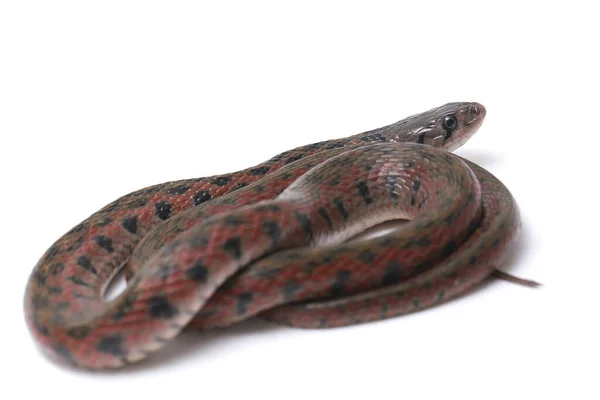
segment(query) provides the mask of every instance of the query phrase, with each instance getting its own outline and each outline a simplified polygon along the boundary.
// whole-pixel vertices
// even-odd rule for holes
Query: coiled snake
[[[202,329],[225,326],[255,315],[277,323],[306,328],[334,327],[393,317],[427,308],[460,295],[493,274],[525,285],[536,285],[497,271],[520,230],[519,209],[507,188],[486,170],[451,153],[465,142],[479,129],[487,110],[479,103],[450,103],[378,129],[343,138],[306,145],[278,155],[261,164],[231,174],[175,181],[144,188],[115,200],[67,232],[48,249],[33,270],[26,287],[24,306],[27,324],[37,343],[55,360],[90,369],[117,367],[142,359],[168,342],[187,326]],[[390,233],[366,240],[349,240],[362,231],[386,221],[401,219],[408,221]],[[106,302],[103,294],[112,277],[124,266],[129,285],[114,299]]]

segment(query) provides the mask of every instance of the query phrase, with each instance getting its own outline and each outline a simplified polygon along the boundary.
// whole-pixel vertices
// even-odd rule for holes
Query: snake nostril
[[[475,103],[471,106],[470,113],[473,118],[481,117],[485,117],[486,110],[484,106],[478,103]]]

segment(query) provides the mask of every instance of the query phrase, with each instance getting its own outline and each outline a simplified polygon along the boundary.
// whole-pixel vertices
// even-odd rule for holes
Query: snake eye
[[[446,133],[445,139],[449,139],[451,136],[453,132],[458,126],[458,121],[455,116],[451,115],[448,115],[443,117],[442,121],[442,125]]]
[[[458,121],[457,120],[453,115],[448,115],[444,117],[443,118],[443,128],[449,133],[450,133],[456,129],[458,125]]]

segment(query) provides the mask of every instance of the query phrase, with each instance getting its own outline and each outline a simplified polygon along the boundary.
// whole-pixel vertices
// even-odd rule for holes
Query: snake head
[[[453,102],[409,117],[397,123],[397,127],[393,130],[394,134],[390,139],[396,142],[416,142],[444,149],[448,151],[453,151],[461,146],[476,133],[485,118],[486,110],[484,106],[475,102]]]

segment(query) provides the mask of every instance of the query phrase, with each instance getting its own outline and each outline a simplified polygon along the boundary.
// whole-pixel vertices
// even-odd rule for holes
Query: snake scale
[[[509,190],[487,170],[450,152],[464,144],[480,127],[487,112],[482,104],[456,101],[370,131],[302,146],[278,155],[261,164],[230,174],[168,182],[137,190],[110,203],[65,233],[45,252],[31,273],[25,290],[24,311],[30,333],[46,354],[56,361],[88,369],[116,368],[142,359],[162,347],[184,329],[207,329],[226,326],[253,316],[289,326],[307,328],[337,327],[398,316],[427,308],[461,295],[491,275],[531,286],[536,284],[498,271],[520,231],[519,209]],[[406,220],[399,228],[374,238],[357,240],[355,235],[390,220]],[[117,272],[124,269],[128,286],[115,299],[105,300],[105,290]]]

